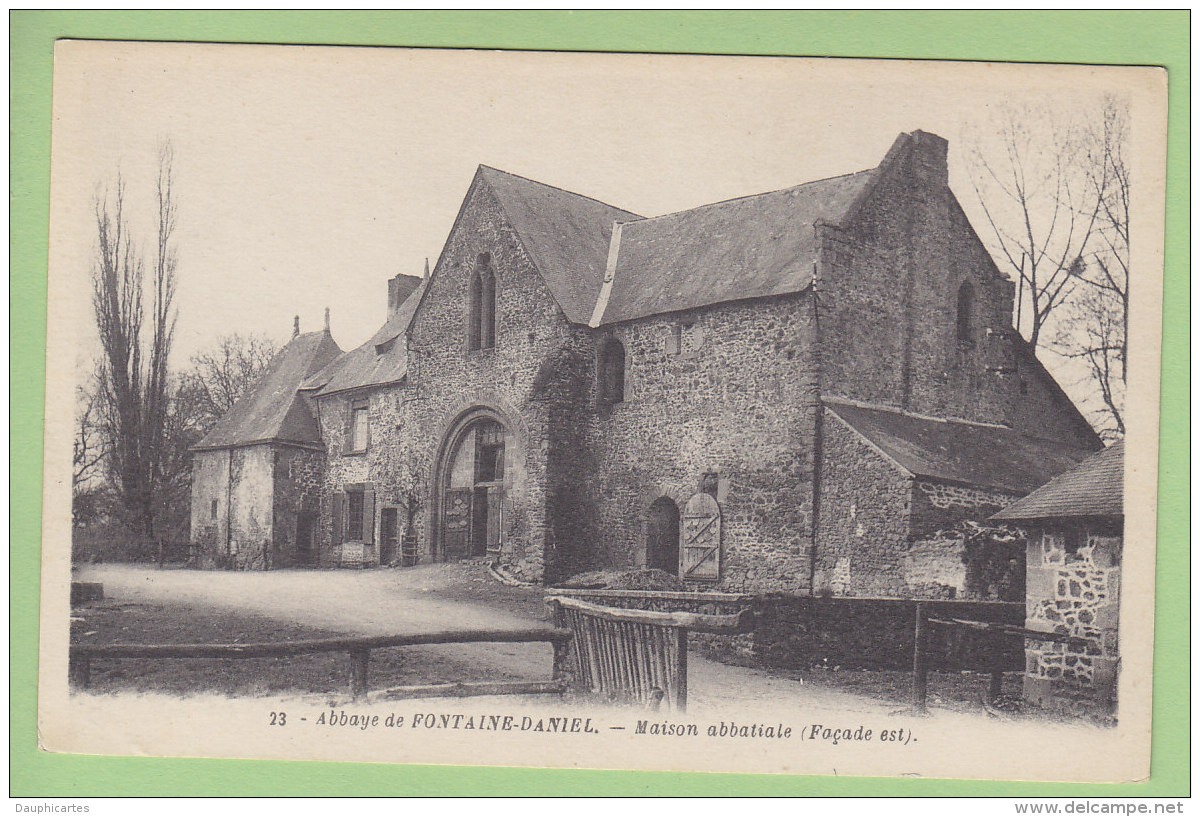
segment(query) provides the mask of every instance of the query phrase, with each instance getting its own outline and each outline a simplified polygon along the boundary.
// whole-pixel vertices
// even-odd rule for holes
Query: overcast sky
[[[398,272],[420,275],[426,256],[435,262],[477,165],[487,164],[650,216],[876,166],[899,133],[921,128],[951,139],[951,185],[982,233],[958,145],[1005,101],[1095,98],[1105,89],[1104,68],[1040,67],[1036,80],[1021,66],[942,63],[261,46],[63,42],[56,51],[52,175],[51,275],[71,279],[74,300],[53,305],[74,317],[81,365],[94,352],[87,282],[94,252],[93,194],[120,169],[128,183],[127,196],[146,251],[152,251],[155,142],[166,135],[174,142],[179,213],[179,321],[173,360],[176,365],[230,331],[263,333],[283,342],[297,313],[305,331],[320,328],[324,307],[331,308],[333,337],[347,350],[366,340],[384,319],[386,279]]]

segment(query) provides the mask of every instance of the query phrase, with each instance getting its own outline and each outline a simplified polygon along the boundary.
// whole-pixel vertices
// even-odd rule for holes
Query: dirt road
[[[233,572],[151,568],[125,565],[93,565],[80,569],[78,579],[104,582],[105,596],[112,601],[184,605],[200,610],[234,611],[351,634],[367,635],[477,629],[519,629],[545,623],[541,588],[511,588],[499,584],[480,566],[439,564],[401,570]],[[689,694],[691,709],[728,709],[731,705],[743,712],[775,710],[783,700],[804,708],[861,712],[886,712],[891,707],[885,703],[744,668],[718,664],[693,653],[689,659]],[[482,644],[406,648],[427,661],[467,662],[513,678],[546,678],[550,670],[550,648],[543,644]]]

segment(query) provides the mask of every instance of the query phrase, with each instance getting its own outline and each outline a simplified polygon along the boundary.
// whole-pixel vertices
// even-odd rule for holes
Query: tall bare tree
[[[124,180],[119,173],[113,187],[97,195],[94,208],[97,228],[97,252],[92,274],[94,311],[102,354],[97,372],[107,475],[117,498],[116,511],[124,524],[147,545],[155,536],[156,483],[161,479],[161,457],[168,406],[167,364],[174,332],[176,312],[174,305],[177,259],[175,246],[176,208],[173,192],[173,155],[169,141],[159,145],[156,198],[158,227],[149,299],[144,294],[145,263],[135,244],[126,207]],[[150,313],[147,326],[145,312],[148,305]]]
[[[1112,438],[1125,434],[1124,411],[1128,351],[1129,287],[1130,245],[1129,240],[1130,179],[1125,152],[1129,126],[1126,108],[1110,99],[1101,114],[1086,131],[1080,143],[1080,151],[1087,183],[1098,206],[1097,222],[1088,249],[1080,263],[1072,270],[1078,289],[1067,309],[1053,347],[1059,354],[1084,363],[1101,404],[1095,413],[1101,435]]]
[[[233,404],[262,377],[280,346],[264,335],[241,335],[237,333],[220,337],[214,346],[191,356],[189,371],[184,376],[184,384],[194,402],[195,422],[201,430],[206,430],[232,408]]]
[[[1078,126],[1061,113],[1033,107],[1008,107],[998,113],[993,129],[968,141],[967,152],[971,181],[987,225],[988,243],[999,265],[1015,274],[1018,284],[1015,323],[1036,351],[1044,328],[1070,296],[1079,277],[1079,268],[1101,214],[1101,205],[1078,162]]]

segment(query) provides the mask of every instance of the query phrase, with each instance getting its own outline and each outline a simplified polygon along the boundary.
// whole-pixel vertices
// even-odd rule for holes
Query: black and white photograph
[[[1166,73],[1154,68],[868,60],[81,41],[60,40],[55,51],[39,730],[42,748],[53,752],[576,768],[1122,782],[1149,775],[1166,108]]]

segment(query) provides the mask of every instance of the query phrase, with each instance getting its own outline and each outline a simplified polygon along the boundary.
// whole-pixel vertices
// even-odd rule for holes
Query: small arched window
[[[600,376],[600,393],[603,400],[611,405],[624,401],[625,359],[625,351],[623,346],[617,339],[608,339],[602,348],[601,353],[599,372]]]
[[[469,293],[467,345],[468,350],[490,349],[495,347],[496,307],[496,278],[491,266],[490,257],[487,253],[480,255],[469,283]]]
[[[973,317],[975,302],[975,292],[970,282],[964,282],[958,290],[957,305],[956,337],[959,344],[970,345],[973,341]]]

